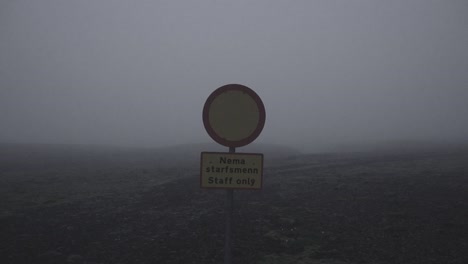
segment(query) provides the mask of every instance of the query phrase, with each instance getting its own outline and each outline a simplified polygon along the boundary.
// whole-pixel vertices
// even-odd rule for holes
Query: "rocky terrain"
[[[468,263],[468,151],[443,149],[436,151],[379,152],[335,154],[303,154],[287,151],[267,163],[264,172],[264,188],[260,191],[234,191],[235,207],[233,229],[234,263],[435,263]],[[170,162],[170,158],[157,151],[146,150],[57,146],[4,146],[0,152],[0,260],[7,263],[222,263],[224,236],[224,190],[200,190],[197,155],[186,155],[186,161]]]

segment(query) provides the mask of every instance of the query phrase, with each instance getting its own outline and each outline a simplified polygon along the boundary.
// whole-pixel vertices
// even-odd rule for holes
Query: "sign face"
[[[263,167],[263,154],[251,153],[233,153],[211,152],[201,152],[200,188],[214,188],[249,189],[262,189]]]
[[[230,84],[221,87],[214,91],[208,98],[205,103],[203,110],[203,122],[206,130],[212,139],[218,143],[228,147],[239,147],[247,145],[257,138],[264,126],[265,120],[265,109],[263,103],[258,95],[252,90],[245,86],[237,84]]]

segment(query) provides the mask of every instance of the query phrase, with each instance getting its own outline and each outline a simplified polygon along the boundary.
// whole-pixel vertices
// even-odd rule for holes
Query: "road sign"
[[[229,84],[216,89],[207,99],[203,108],[203,124],[210,137],[220,144],[229,147],[229,153],[211,152],[201,152],[200,183],[201,188],[221,188],[226,189],[226,223],[224,259],[224,264],[231,264],[231,228],[233,205],[233,189],[261,189],[263,173],[263,154],[235,153],[235,148],[247,145],[257,138],[263,129],[266,115],[263,103],[258,95],[248,87],[237,84]]]
[[[237,84],[228,84],[217,89],[209,96],[205,103],[203,110],[203,122],[206,130],[212,139],[222,145],[229,147],[239,147],[247,145],[257,138],[263,129],[266,117],[263,103],[258,95],[252,90],[245,86]]]
[[[200,187],[205,188],[256,189],[261,189],[262,185],[263,171],[263,154],[253,153],[233,153],[211,152],[201,152],[201,158]]]

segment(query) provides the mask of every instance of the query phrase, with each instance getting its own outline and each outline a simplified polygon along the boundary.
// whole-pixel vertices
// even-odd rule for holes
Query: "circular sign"
[[[263,129],[266,115],[263,103],[258,95],[252,90],[245,86],[237,84],[228,84],[216,89],[206,100],[203,110],[203,121],[205,129],[213,140],[222,145],[230,147],[239,147],[247,145],[256,139]]]

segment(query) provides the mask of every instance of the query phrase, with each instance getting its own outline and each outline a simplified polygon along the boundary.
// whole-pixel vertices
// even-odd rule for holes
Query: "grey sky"
[[[468,140],[468,1],[395,0],[383,1],[211,1],[35,0],[6,0],[0,3],[0,142],[79,143],[154,146],[193,142],[211,141],[202,125],[201,112],[205,100],[214,89],[229,83],[239,83],[254,89],[264,101],[267,113],[266,126],[257,141],[309,146],[342,143],[410,139],[433,140]]]

